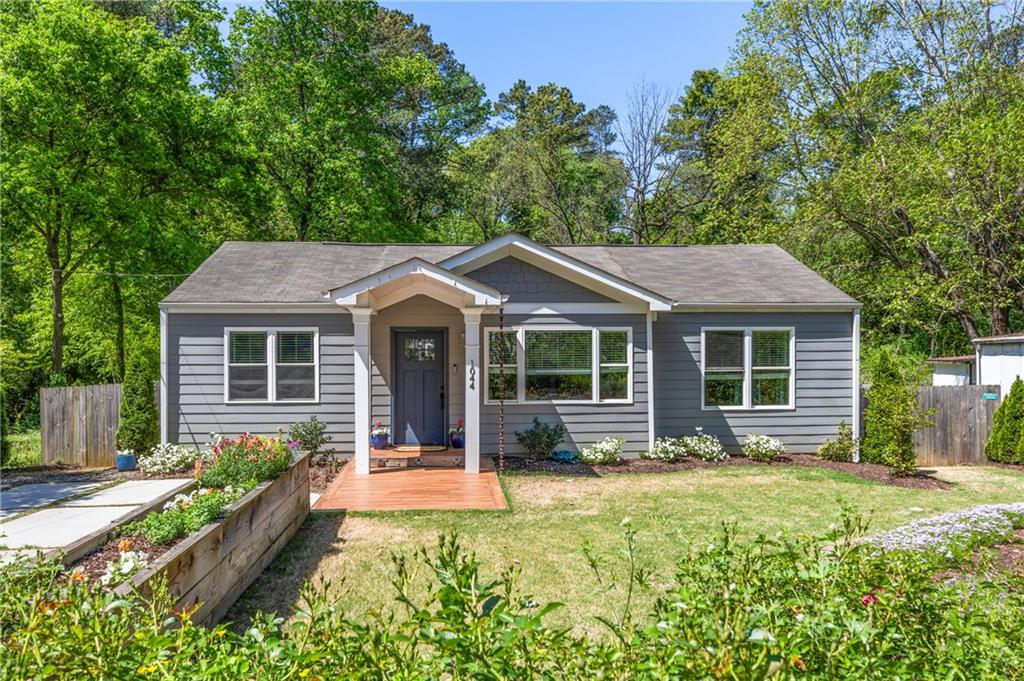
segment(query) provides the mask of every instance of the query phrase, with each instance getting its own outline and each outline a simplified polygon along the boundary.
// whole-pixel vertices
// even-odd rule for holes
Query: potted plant
[[[454,426],[449,429],[449,433],[451,446],[455,449],[464,449],[465,443],[465,424],[464,419],[459,419],[456,426]]]
[[[390,430],[387,426],[383,426],[381,421],[377,420],[370,432],[371,446],[375,449],[381,450],[388,448]]]
[[[135,452],[130,449],[122,449],[117,451],[115,458],[115,466],[118,471],[128,471],[135,470],[137,466],[137,458]]]

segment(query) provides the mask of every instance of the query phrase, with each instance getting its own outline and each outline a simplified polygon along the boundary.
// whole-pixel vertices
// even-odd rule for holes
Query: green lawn
[[[41,444],[39,430],[26,433],[8,434],[7,438],[11,448],[10,458],[4,468],[20,468],[41,465]]]
[[[393,606],[391,552],[411,553],[416,547],[433,544],[440,530],[458,531],[464,545],[477,553],[485,575],[496,575],[503,565],[516,560],[522,567],[522,590],[543,602],[557,600],[568,606],[552,616],[554,621],[594,630],[594,616],[616,612],[624,597],[621,588],[601,588],[582,550],[586,541],[605,562],[605,572],[622,575],[623,519],[627,517],[638,532],[641,560],[652,569],[652,589],[640,598],[647,602],[671,582],[674,562],[688,541],[703,545],[714,537],[723,522],[734,523],[743,539],[762,533],[823,531],[833,520],[841,498],[872,517],[873,529],[889,528],[919,518],[983,503],[1024,501],[1024,473],[985,467],[943,469],[939,475],[955,485],[950,490],[914,490],[879,484],[821,468],[736,466],[661,474],[617,474],[591,478],[509,473],[503,480],[513,510],[506,512],[432,512],[321,514],[312,516],[281,555],[245,595],[228,617],[243,620],[258,608],[289,615],[305,578],[328,578],[343,607],[354,613]]]

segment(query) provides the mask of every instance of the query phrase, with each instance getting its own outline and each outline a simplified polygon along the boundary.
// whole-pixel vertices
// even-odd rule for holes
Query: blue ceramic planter
[[[389,442],[389,435],[371,435],[370,440],[372,448],[380,450],[387,449]]]
[[[464,449],[465,443],[465,434],[454,434],[450,435],[451,448],[458,449]]]
[[[117,454],[115,457],[115,465],[118,471],[130,471],[136,469],[137,465],[137,458],[135,454]]]

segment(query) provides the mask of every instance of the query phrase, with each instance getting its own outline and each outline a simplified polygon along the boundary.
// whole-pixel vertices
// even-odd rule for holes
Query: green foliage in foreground
[[[357,619],[336,609],[323,588],[305,587],[305,610],[290,626],[272,615],[261,616],[245,634],[239,635],[222,626],[212,630],[177,622],[165,590],[158,588],[151,601],[116,600],[84,585],[56,581],[56,567],[6,566],[0,573],[0,628],[4,633],[0,673],[6,678],[126,677],[155,674],[163,678],[709,678],[808,678],[1011,678],[1024,674],[1024,649],[1018,633],[1024,624],[1024,581],[1018,576],[956,581],[935,578],[947,566],[938,557],[898,553],[883,554],[857,540],[864,528],[857,519],[844,514],[833,532],[819,537],[761,537],[749,544],[737,542],[727,527],[711,546],[690,548],[678,563],[674,584],[647,615],[633,615],[628,597],[619,607],[619,616],[605,620],[611,636],[585,638],[545,624],[545,616],[560,604],[539,605],[518,590],[519,568],[509,566],[495,579],[481,574],[479,563],[450,536],[440,538],[434,551],[419,550],[414,559],[395,557],[395,588],[399,614]],[[635,589],[647,588],[648,573],[638,558],[635,534],[626,526],[627,579]],[[413,592],[413,572],[424,569],[434,576],[427,591]]]
[[[1024,382],[1018,376],[1014,381],[1008,394],[1002,402],[994,415],[991,435],[985,446],[986,457],[992,461],[1007,463],[1024,463]]]

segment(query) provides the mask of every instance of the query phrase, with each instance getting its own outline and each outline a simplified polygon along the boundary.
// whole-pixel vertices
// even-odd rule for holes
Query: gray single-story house
[[[226,242],[161,303],[161,440],[203,445],[211,434],[268,433],[314,415],[328,424],[334,447],[355,457],[357,474],[370,471],[370,425],[381,420],[395,444],[445,444],[449,425],[465,420],[465,471],[478,472],[480,455],[498,452],[499,401],[503,401],[507,451],[520,452],[513,433],[527,428],[534,417],[567,427],[566,449],[581,449],[611,434],[625,438],[624,454],[634,456],[651,447],[656,437],[692,434],[698,426],[735,449],[750,432],[781,438],[795,452],[813,452],[845,420],[858,432],[859,303],[774,245],[684,246],[545,246],[512,233],[479,245]]]

